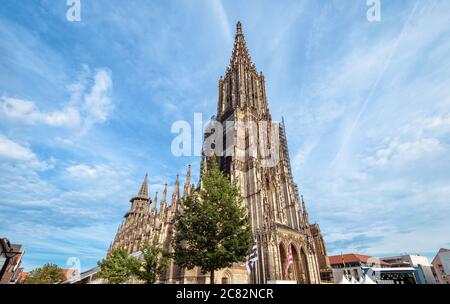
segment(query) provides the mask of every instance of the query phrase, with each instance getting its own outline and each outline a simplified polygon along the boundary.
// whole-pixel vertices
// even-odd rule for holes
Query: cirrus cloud
[[[67,86],[72,95],[72,100],[66,103],[61,110],[47,111],[43,111],[32,101],[5,96],[0,98],[0,117],[23,124],[36,125],[41,124],[53,127],[68,127],[72,128],[81,127],[84,133],[95,123],[102,123],[106,121],[109,115],[114,108],[113,102],[111,97],[112,81],[112,74],[110,70],[106,68],[101,68],[96,70],[95,74],[93,77],[91,88],[87,93],[84,84],[85,80],[83,78],[80,82]],[[90,71],[85,65],[82,77],[86,77],[85,73]]]

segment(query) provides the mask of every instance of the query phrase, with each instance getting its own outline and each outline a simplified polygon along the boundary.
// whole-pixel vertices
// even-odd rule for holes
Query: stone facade
[[[205,133],[205,143],[216,144],[211,138],[226,138],[222,153],[217,153],[221,170],[240,186],[243,203],[247,208],[254,238],[258,246],[259,258],[254,272],[248,276],[244,263],[216,272],[217,283],[265,283],[278,280],[294,280],[300,283],[320,283],[321,272],[327,269],[325,245],[318,225],[310,225],[304,200],[300,195],[292,176],[284,121],[280,123],[273,123],[269,110],[263,74],[257,72],[248,51],[240,23],[238,23],[232,56],[224,77],[219,80],[218,108],[215,118],[223,127],[220,136],[212,129]],[[131,209],[125,216],[124,222],[119,228],[111,248],[121,247],[127,249],[130,253],[139,250],[140,246],[156,238],[170,252],[174,226],[173,218],[180,208],[183,196],[188,195],[190,190],[190,165],[182,196],[180,196],[179,182],[177,177],[170,205],[166,203],[167,187],[164,192],[157,211],[157,194],[153,200],[149,199],[146,176],[136,197],[131,199]],[[209,283],[208,274],[202,274],[198,269],[188,270],[180,269],[172,263],[163,281],[167,282],[190,283]],[[210,157],[204,150],[204,155],[201,172],[207,169]],[[292,253],[293,264],[288,268],[288,254]]]

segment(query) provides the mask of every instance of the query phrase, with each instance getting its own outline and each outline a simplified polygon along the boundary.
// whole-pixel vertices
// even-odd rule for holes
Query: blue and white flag
[[[252,248],[252,250],[248,258],[247,265],[246,263],[248,273],[250,273],[253,271],[255,264],[258,259],[258,247],[256,241]]]

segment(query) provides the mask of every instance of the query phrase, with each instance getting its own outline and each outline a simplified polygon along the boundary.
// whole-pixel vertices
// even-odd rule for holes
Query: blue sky
[[[177,120],[193,121],[194,112],[202,112],[205,119],[216,112],[218,78],[224,73],[230,58],[236,21],[241,21],[253,61],[266,77],[270,109],[274,119],[285,118],[294,175],[307,204],[311,220],[320,223],[330,254],[353,252],[381,256],[410,252],[433,256],[439,248],[450,246],[450,46],[449,0],[381,1],[381,22],[368,22],[366,0],[343,1],[333,0],[285,1],[146,1],[81,0],[81,22],[66,21],[66,0],[15,1],[3,0],[0,9],[0,234],[28,248],[23,264],[28,271],[49,261],[65,267],[68,257],[80,257],[82,269],[92,267],[102,258],[144,176],[148,172],[151,192],[160,191],[164,182],[172,186],[178,172],[183,182],[187,161],[193,164],[193,179],[198,179],[199,158],[175,157],[170,152],[172,123]]]

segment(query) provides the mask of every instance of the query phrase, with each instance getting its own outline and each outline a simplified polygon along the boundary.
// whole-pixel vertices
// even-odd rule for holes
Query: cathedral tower
[[[216,118],[223,126],[223,136],[215,134],[216,138],[226,138],[222,151],[214,151],[214,155],[220,155],[219,160],[221,170],[233,180],[237,180],[249,214],[254,238],[258,245],[259,258],[255,273],[249,278],[249,282],[262,283],[278,280],[295,280],[301,283],[320,283],[320,272],[318,258],[303,198],[299,196],[298,189],[292,175],[285,127],[284,123],[274,123],[270,114],[268,98],[266,94],[265,79],[262,73],[258,73],[247,48],[241,23],[238,22],[231,59],[224,76],[219,81],[218,105]],[[288,257],[292,253],[293,264],[288,263]],[[206,132],[205,143],[212,134]]]

